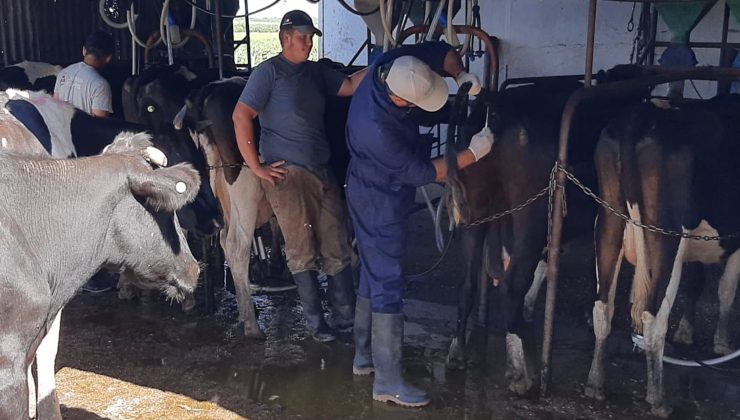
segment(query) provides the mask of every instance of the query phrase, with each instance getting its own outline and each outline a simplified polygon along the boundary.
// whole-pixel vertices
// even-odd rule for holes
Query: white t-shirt
[[[54,90],[60,99],[90,114],[94,109],[103,111],[112,112],[112,98],[111,89],[107,81],[91,66],[83,62],[79,62],[71,65],[65,68],[58,74]]]

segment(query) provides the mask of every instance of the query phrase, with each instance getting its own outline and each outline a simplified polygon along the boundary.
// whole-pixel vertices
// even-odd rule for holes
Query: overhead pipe
[[[498,39],[489,35],[481,29],[476,27],[459,25],[455,25],[454,30],[459,33],[465,34],[469,34],[482,40],[485,45],[485,53],[489,56],[489,60],[484,80],[484,88],[494,91],[498,90],[498,84],[499,76],[498,71],[499,63],[498,50],[496,46]],[[399,45],[411,35],[418,34],[428,33],[430,26],[426,25],[417,25],[404,30],[399,37]],[[443,33],[442,28],[436,28],[432,34],[437,37]]]
[[[431,41],[436,32],[439,20],[446,1],[447,0],[440,0],[440,2],[429,26],[426,34],[425,41]],[[399,44],[403,42],[400,40]]]

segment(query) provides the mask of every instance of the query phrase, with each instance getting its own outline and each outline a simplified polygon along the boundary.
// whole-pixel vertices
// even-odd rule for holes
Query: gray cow
[[[146,134],[122,134],[101,156],[71,160],[24,157],[0,151],[0,243],[4,248],[0,253],[0,385],[0,419],[23,419],[29,416],[29,388],[27,373],[41,341],[58,326],[58,313],[90,276],[102,268],[107,267],[135,275],[137,286],[160,290],[169,297],[178,300],[191,293],[198,282],[199,268],[189,249],[174,212],[195,198],[200,184],[198,173],[187,164],[162,169],[152,162],[161,163],[162,154],[152,147]],[[61,418],[55,393],[51,390],[50,395],[39,395],[38,418]]]

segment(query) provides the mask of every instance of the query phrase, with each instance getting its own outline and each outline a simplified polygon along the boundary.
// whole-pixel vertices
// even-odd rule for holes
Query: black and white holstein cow
[[[223,224],[223,220],[219,203],[213,193],[210,183],[210,172],[203,153],[193,142],[188,132],[184,130],[176,130],[173,125],[174,118],[184,105],[187,97],[190,92],[218,78],[217,70],[210,70],[196,74],[184,67],[178,66],[153,67],[146,70],[139,75],[128,78],[123,87],[123,102],[124,114],[127,121],[144,125],[152,132],[157,147],[165,153],[171,163],[191,163],[201,176],[201,189],[193,205],[187,207],[177,214],[181,219],[194,220],[197,228],[192,231],[189,226],[183,226],[199,238],[207,238],[218,232]]]
[[[663,374],[663,355],[669,315],[678,291],[684,265],[691,262],[725,264],[719,287],[720,315],[714,342],[716,352],[729,352],[728,319],[740,274],[740,237],[731,235],[740,232],[740,217],[736,214],[740,201],[740,166],[737,161],[740,156],[740,97],[733,95],[682,105],[673,109],[662,109],[650,104],[641,105],[616,118],[604,129],[595,154],[601,197],[632,220],[687,235],[712,236],[730,235],[720,240],[700,240],[657,233],[636,227],[604,209],[600,209],[596,226],[596,244],[598,295],[593,310],[595,349],[586,391],[587,396],[603,399],[605,343],[611,329],[616,285],[621,263],[625,259],[635,266],[631,313],[633,328],[643,336],[647,362],[647,402],[651,404],[653,415],[666,416],[672,411],[664,395]]]
[[[150,131],[146,126],[111,118],[96,118],[68,104],[42,92],[31,92],[11,89],[4,93],[0,92],[0,112],[6,112],[22,123],[36,138],[50,156],[59,158],[80,157],[97,155],[121,133]],[[194,201],[178,211],[179,220],[183,228],[196,234],[211,235],[220,226],[219,207],[209,186],[200,189]],[[166,154],[169,165],[180,163],[191,163],[198,169],[203,181],[205,163],[201,154],[191,142],[166,134],[159,135],[155,133],[151,138],[152,144]],[[7,141],[14,141],[16,147],[31,147],[32,142],[24,142],[10,136],[6,136]]]
[[[233,110],[246,83],[245,78],[234,77],[211,83],[191,94],[175,121],[175,126],[192,134],[192,139],[204,153],[208,165],[215,169],[210,174],[211,187],[220,203],[223,212],[224,224],[220,236],[220,242],[233,277],[239,315],[239,320],[244,323],[244,332],[247,337],[261,339],[264,335],[257,323],[256,313],[251,300],[251,291],[249,285],[249,272],[250,254],[255,228],[268,221],[272,212],[265,198],[259,179],[251,170],[242,166],[244,162],[237,146],[232,119]]]
[[[199,265],[190,252],[174,212],[194,199],[199,187],[199,176],[188,164],[164,168],[151,163],[161,161],[161,153],[154,149],[145,134],[123,134],[101,156],[68,160],[61,160],[44,157],[22,157],[6,151],[0,153],[0,232],[4,248],[0,262],[0,374],[0,419],[24,419],[29,417],[29,370],[40,343],[47,334],[58,333],[60,311],[89,277],[105,266],[133,274],[138,286],[160,290],[172,299],[179,300],[193,291],[198,279]],[[61,419],[58,402],[52,389],[47,395],[41,389],[36,414],[39,419]],[[40,374],[54,374],[52,362],[51,373],[40,368]]]
[[[0,91],[12,88],[37,91],[42,90],[48,93],[53,93],[57,75],[62,70],[61,66],[51,64],[43,62],[24,61],[7,67],[0,69]]]
[[[525,348],[522,337],[527,320],[531,317],[538,290],[544,278],[543,253],[547,245],[548,221],[548,201],[546,195],[528,206],[496,221],[481,225],[465,227],[471,222],[519,206],[548,186],[551,171],[557,159],[559,133],[563,110],[570,95],[582,86],[578,80],[543,79],[537,83],[510,88],[502,92],[480,95],[468,120],[461,128],[461,138],[467,139],[482,128],[488,111],[491,127],[496,137],[492,151],[478,163],[458,172],[455,167],[454,153],[448,153],[451,169],[448,175],[451,215],[461,226],[461,244],[465,261],[465,276],[459,284],[457,333],[450,347],[448,363],[461,365],[465,359],[468,319],[476,302],[475,298],[481,283],[493,278],[496,318],[506,332],[507,376],[510,390],[520,395],[526,394],[535,384],[534,374],[525,359]],[[571,132],[568,163],[577,176],[589,186],[594,187],[593,151],[600,131],[624,102],[620,100],[580,107],[575,114]],[[568,193],[573,186],[567,185],[569,217],[565,218],[564,241],[592,231],[596,209],[594,203],[579,192]],[[486,324],[487,311],[481,311],[479,322]],[[627,99],[625,103],[637,103],[641,97]],[[623,70],[617,69],[609,74],[612,78]]]

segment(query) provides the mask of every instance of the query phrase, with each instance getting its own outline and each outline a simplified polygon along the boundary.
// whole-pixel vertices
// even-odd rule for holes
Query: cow
[[[259,179],[249,170],[242,166],[244,162],[237,148],[231,115],[246,82],[245,78],[233,77],[211,83],[192,93],[175,121],[175,125],[191,134],[193,140],[203,152],[209,166],[213,168],[210,178],[212,189],[221,204],[224,221],[223,229],[220,233],[220,242],[233,277],[239,315],[239,320],[244,323],[244,333],[248,338],[263,339],[265,334],[259,328],[254,307],[251,301],[251,290],[249,286],[249,259],[255,228],[268,221],[272,212],[265,198]]]
[[[669,315],[677,293],[684,263],[724,263],[724,269],[719,285],[720,313],[714,348],[723,352],[729,348],[727,324],[740,273],[740,220],[735,212],[740,200],[740,170],[735,159],[740,155],[740,125],[737,116],[740,111],[740,97],[732,95],[681,105],[677,108],[665,109],[649,104],[638,106],[616,117],[603,131],[595,155],[601,198],[634,221],[662,228],[681,235],[667,235],[633,226],[605,209],[600,209],[596,225],[596,244],[598,295],[593,308],[595,349],[586,389],[586,396],[603,399],[605,343],[611,328],[617,279],[622,261],[626,260],[634,265],[631,317],[634,329],[643,336],[647,362],[647,399],[653,414],[664,417],[670,415],[671,409],[664,395],[662,362]],[[696,236],[722,237],[721,240],[696,240]]]
[[[123,100],[124,114],[127,121],[143,125],[152,131],[156,145],[167,155],[171,162],[188,162],[198,170],[201,176],[201,190],[193,206],[186,207],[178,215],[183,219],[194,220],[198,228],[192,231],[197,238],[207,238],[217,233],[223,223],[220,206],[213,193],[210,183],[210,173],[202,151],[198,149],[186,131],[174,129],[173,119],[184,105],[187,95],[192,91],[218,78],[216,69],[195,74],[184,67],[179,66],[155,67],[145,70],[141,75],[129,77],[123,85]]]
[[[148,127],[112,118],[96,118],[44,93],[15,90],[8,90],[5,95],[0,96],[0,106],[26,126],[50,156],[61,158],[91,156],[98,154],[118,135],[124,132],[139,132],[148,131]],[[194,201],[178,211],[178,216],[183,227],[187,231],[206,236],[214,234],[220,226],[221,222],[218,205],[209,186],[198,191],[198,195]],[[186,162],[194,164],[204,177],[204,162],[201,154],[189,140],[184,142],[179,138],[163,134],[153,136],[152,140],[155,146],[164,152],[171,164]],[[27,146],[33,142],[19,142]]]
[[[526,395],[535,385],[534,376],[525,359],[522,338],[526,320],[530,319],[539,286],[544,278],[543,256],[546,252],[548,228],[548,202],[546,194],[520,210],[493,222],[470,226],[466,225],[488,216],[519,206],[545,189],[557,157],[560,126],[563,111],[569,96],[583,85],[576,79],[544,79],[537,82],[479,96],[467,121],[459,130],[463,141],[479,131],[487,119],[496,137],[492,152],[475,165],[458,172],[454,164],[454,147],[448,155],[453,168],[448,175],[448,185],[451,191],[449,202],[451,215],[462,228],[461,245],[465,259],[465,274],[458,287],[458,317],[456,333],[450,347],[448,361],[451,365],[464,363],[468,320],[481,278],[492,278],[496,293],[498,318],[506,332],[507,372],[510,390],[519,395]],[[587,186],[595,187],[595,172],[592,158],[595,145],[600,131],[616,110],[630,103],[640,103],[646,91],[627,98],[579,108],[575,114],[570,138],[569,159],[570,168]],[[569,191],[574,186],[566,185],[569,217],[565,219],[564,240],[592,231],[596,208],[594,202],[579,193]],[[615,69],[600,78],[605,81],[636,76],[630,70]],[[478,319],[484,325],[487,319]]]
[[[0,91],[12,88],[25,90],[44,91],[47,93],[53,93],[57,74],[62,70],[61,66],[51,64],[42,62],[24,61],[7,67],[0,69]]]
[[[3,201],[0,205],[0,233],[4,245],[0,283],[0,318],[13,321],[0,323],[0,418],[23,419],[29,416],[29,386],[27,374],[40,342],[49,331],[58,328],[58,313],[90,276],[105,266],[135,274],[138,286],[160,290],[171,299],[180,300],[194,290],[199,274],[199,266],[190,251],[174,212],[194,199],[199,187],[199,176],[189,165],[176,165],[168,168],[158,167],[162,155],[153,151],[147,134],[123,133],[100,156],[69,160],[20,156],[8,151],[0,152],[0,185]],[[38,418],[61,418],[54,392],[39,397]]]

